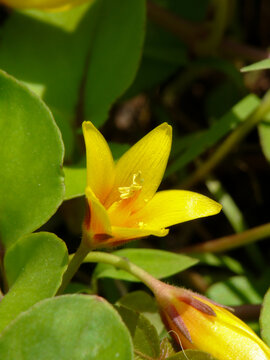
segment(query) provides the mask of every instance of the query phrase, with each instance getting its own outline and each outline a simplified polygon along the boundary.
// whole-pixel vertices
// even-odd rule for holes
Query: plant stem
[[[79,268],[83,261],[87,255],[91,250],[88,246],[86,246],[85,242],[82,240],[78,249],[71,259],[68,266],[66,271],[63,276],[62,283],[59,289],[58,290],[56,295],[61,295]]]
[[[234,130],[223,142],[217,149],[212,156],[203,163],[180,187],[189,188],[193,186],[197,183],[205,178],[228,154],[259,122],[267,115],[270,110],[270,90],[268,90],[261,102],[259,106],[251,116],[241,125]]]
[[[154,292],[154,289],[158,289],[157,288],[161,282],[153,277],[148,273],[141,268],[136,265],[132,263],[126,258],[120,257],[112,254],[101,252],[94,251],[90,253],[85,257],[84,262],[105,263],[116,267],[128,272],[136,277],[140,280],[149,288]]]
[[[149,0],[147,2],[147,9],[148,17],[159,26],[172,33],[191,48],[196,51],[198,44],[206,39],[213,28],[206,23],[197,23],[183,19],[161,6]],[[224,38],[220,41],[218,50],[226,55],[238,56],[247,60],[254,62],[269,58],[269,51],[243,44],[229,38]]]
[[[185,43],[189,44],[191,47],[196,42],[207,35],[208,29],[204,24],[200,24],[183,19],[159,5],[154,2],[147,0],[147,13],[149,17],[153,22],[162,27],[166,30],[172,33]]]
[[[196,44],[196,52],[199,54],[211,54],[216,52],[222,40],[228,21],[228,17],[229,7],[228,0],[212,0],[212,4],[214,8],[213,15],[213,19],[212,19],[209,32],[206,38]]]
[[[193,246],[184,249],[180,252],[186,252],[190,253],[191,252],[195,253],[195,252],[199,253],[208,252],[216,253],[223,252],[237,248],[266,238],[270,236],[270,223],[269,223],[256,227],[238,234],[231,235],[205,242],[201,244]]]

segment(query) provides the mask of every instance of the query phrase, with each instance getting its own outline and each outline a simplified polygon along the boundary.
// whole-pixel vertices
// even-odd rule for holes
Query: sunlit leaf
[[[40,99],[13,78],[3,72],[0,72],[0,139],[1,143],[0,150],[0,161],[1,165],[0,180],[0,237],[5,246],[9,246],[21,236],[31,232],[41,226],[54,214],[64,197],[64,188],[62,166],[64,148],[60,133],[49,110]]]
[[[42,232],[29,235],[23,237],[11,247],[7,251],[4,264],[7,278],[10,289],[0,303],[0,331],[21,313],[39,301],[54,295],[61,284],[63,274],[66,269],[68,262],[68,254],[67,249],[63,241],[59,239],[56,235],[49,233]]]
[[[12,359],[21,360],[68,360],[72,359],[81,360],[110,360],[114,359],[121,360],[133,360],[131,337],[127,329],[124,325],[120,317],[110,304],[101,298],[96,296],[72,295],[67,295],[42,301],[19,316],[5,332],[0,337],[0,346],[1,360],[8,360]]]
[[[128,258],[132,262],[142,268],[148,272],[152,275],[158,278],[163,278],[168,277],[186,269],[196,264],[198,260],[192,258],[184,255],[176,254],[164,251],[152,249],[123,249],[114,252],[114,254],[123,257]],[[94,274],[98,278],[107,277],[111,278],[138,282],[139,280],[125,271],[117,269],[110,265],[99,263],[96,268]],[[87,256],[84,261],[87,262]]]

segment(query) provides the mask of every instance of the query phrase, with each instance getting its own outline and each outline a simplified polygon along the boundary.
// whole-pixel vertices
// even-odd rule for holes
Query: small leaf
[[[201,351],[195,350],[184,350],[166,359],[171,360],[212,360],[218,360],[211,355]]]
[[[135,311],[121,306],[116,306],[117,309],[122,318],[129,330],[133,340],[134,347],[134,351],[136,355],[142,354],[154,358],[158,358],[160,350],[159,343],[159,338],[156,330],[154,326],[142,315]],[[137,356],[138,360],[142,357]]]
[[[8,247],[22,236],[35,230],[47,221],[54,213],[63,200],[64,192],[63,174],[61,169],[64,149],[60,133],[49,110],[42,101],[17,81],[3,72],[0,72],[0,116],[0,161],[1,165],[0,180],[1,185],[0,192],[0,237],[5,246]]]
[[[269,289],[266,294],[263,301],[263,305],[260,317],[260,320],[261,332],[263,340],[270,346],[270,289]]]
[[[270,69],[270,59],[265,59],[260,61],[244,67],[239,71],[243,72],[256,71],[261,70]]]
[[[36,233],[23,237],[8,250],[5,257],[4,262],[8,283],[11,288],[0,303],[0,331],[22,312],[26,310],[37,302],[55,294],[61,283],[63,274],[66,269],[68,262],[68,253],[64,242],[55,235],[50,233],[40,232],[42,233]]]
[[[103,299],[96,296],[74,295],[67,295],[51,299],[47,299],[37,304],[21,315],[4,331],[0,337],[0,346],[1,360],[8,360],[12,359],[21,360],[69,360],[73,359],[80,360],[133,360],[131,339],[127,329],[124,325],[120,317],[110,304]]]
[[[180,272],[196,264],[198,260],[192,258],[184,255],[176,254],[165,251],[150,249],[123,249],[114,252],[113,254],[127,258],[132,262],[145,270],[158,279],[168,277]],[[139,282],[139,280],[125,271],[117,269],[110,265],[104,264],[98,264],[95,270],[94,274],[96,278],[108,277],[111,278],[124,280],[128,281]],[[87,262],[87,256],[84,261]]]

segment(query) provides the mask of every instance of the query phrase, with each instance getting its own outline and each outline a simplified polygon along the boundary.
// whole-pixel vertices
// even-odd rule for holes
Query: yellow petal
[[[148,200],[152,198],[159,186],[163,176],[167,163],[171,147],[172,133],[172,128],[166,123],[163,124],[155,128],[132,147],[120,158],[116,165],[116,170],[115,181],[112,192],[106,202],[106,207],[110,206],[115,201],[120,200],[120,195],[119,188],[131,188],[138,185],[133,181],[139,178],[140,182],[140,194],[134,202],[134,210],[144,206],[145,202],[144,200]]]
[[[115,172],[114,167],[114,163],[112,155],[108,145],[106,141],[102,135],[89,120],[82,125],[86,148],[87,164],[87,184],[92,190],[98,199],[103,203],[103,202],[111,190],[113,185]]]
[[[166,236],[168,234],[168,230],[166,229],[157,228],[157,229],[147,227],[135,228],[126,228],[122,227],[112,226],[112,233],[114,238],[121,239],[130,239],[141,238],[146,236],[153,235],[160,237]]]
[[[219,213],[221,209],[221,205],[207,197],[203,195],[193,192],[181,190],[169,190],[167,191],[163,191],[156,193],[154,197],[147,203],[145,207],[132,216],[132,222],[141,221],[148,227],[158,228],[156,227],[164,228],[179,223],[202,217],[213,215]]]
[[[86,197],[88,201],[89,207],[89,216],[86,217],[85,226],[85,230],[89,232],[90,242],[95,245],[95,240],[99,238],[99,236],[111,235],[112,231],[110,221],[106,210],[100,202],[96,197],[89,186],[86,189]]]

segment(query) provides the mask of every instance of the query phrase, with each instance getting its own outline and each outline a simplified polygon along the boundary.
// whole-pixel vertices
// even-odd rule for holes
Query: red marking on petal
[[[87,199],[86,200],[86,204],[85,213],[84,224],[86,229],[88,230],[90,229],[91,217],[91,213],[90,206]]]
[[[211,308],[211,306],[206,304],[203,302],[199,300],[194,297],[192,292],[186,291],[179,297],[179,300],[193,307],[203,313],[212,316],[216,316],[216,315],[215,311]]]
[[[171,305],[166,309],[167,314],[168,314],[172,321],[186,339],[191,343],[192,343],[191,335],[190,335],[189,331],[186,326],[183,320],[179,314],[176,309],[173,305]]]
[[[210,302],[211,303],[214,305],[215,305],[219,307],[224,308],[232,312],[236,311],[232,308],[228,306],[220,304],[212,300],[211,300],[204,296],[200,294],[193,294],[196,295],[198,297]]]
[[[111,236],[111,235],[106,234],[102,233],[98,234],[95,234],[93,237],[93,239],[97,241],[98,242],[105,242],[112,237]]]

